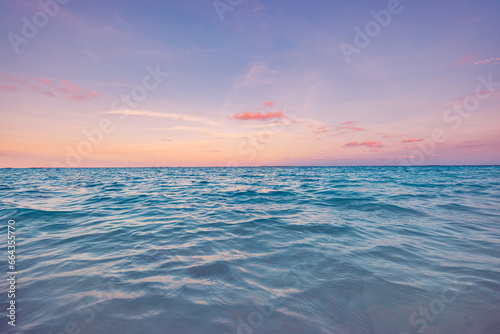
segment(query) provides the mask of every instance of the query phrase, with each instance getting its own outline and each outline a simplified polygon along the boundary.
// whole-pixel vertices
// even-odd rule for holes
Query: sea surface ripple
[[[0,236],[5,258],[0,260],[3,277],[0,282],[1,306],[0,333],[167,333],[171,334],[344,333],[354,334],[377,333],[500,333],[500,167],[350,167],[55,169],[0,169]],[[15,219],[17,248],[16,327],[7,326],[7,222]]]

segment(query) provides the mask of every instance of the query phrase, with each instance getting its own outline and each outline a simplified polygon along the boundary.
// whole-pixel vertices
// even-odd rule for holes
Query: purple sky
[[[0,114],[0,167],[41,167],[302,165],[500,164],[500,2],[491,0],[465,1],[325,1],[227,0],[215,1],[148,1],[14,0],[0,2]]]

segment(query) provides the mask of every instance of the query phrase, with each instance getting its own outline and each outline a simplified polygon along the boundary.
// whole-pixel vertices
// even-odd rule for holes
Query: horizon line
[[[130,166],[91,167],[0,167],[0,169],[128,169],[139,168],[143,169],[152,168],[319,168],[346,167],[499,167],[500,164],[459,164],[441,164],[437,165],[299,165],[295,166],[291,165],[280,165],[244,166],[246,165],[238,166],[142,166],[138,167]]]

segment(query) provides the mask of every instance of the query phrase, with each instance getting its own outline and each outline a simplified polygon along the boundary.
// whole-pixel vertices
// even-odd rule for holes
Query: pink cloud
[[[95,91],[91,91],[85,94],[75,95],[70,95],[68,96],[71,100],[76,101],[84,100],[93,98],[97,98],[101,95],[97,92]]]
[[[465,96],[463,97],[462,97],[445,102],[446,105],[452,105],[450,106],[457,105],[462,105],[465,101],[465,99],[469,96]],[[480,94],[483,94],[485,92],[480,92]]]
[[[386,138],[401,137],[405,137],[409,135],[407,134],[393,135],[385,134],[381,137]]]
[[[49,86],[53,85],[52,81],[51,80],[39,77],[33,77],[34,80],[45,85]]]
[[[168,142],[172,142],[172,140],[171,139],[161,138],[162,141]]]
[[[337,130],[342,130],[359,131],[364,131],[365,129],[360,127],[352,126],[340,126],[342,127],[338,127]]]
[[[411,138],[409,139],[405,139],[400,142],[403,143],[408,143],[421,142],[425,140],[421,138],[422,139]]]
[[[75,84],[70,83],[68,80],[64,79],[60,79],[59,82],[60,82],[59,86],[56,86],[56,89],[64,93],[72,94],[76,94],[84,90],[83,88]]]
[[[101,95],[95,91],[86,91],[86,89],[76,84],[71,83],[65,79],[59,79],[59,85],[53,85],[55,89],[67,95],[71,100],[76,101],[84,100],[88,99],[97,98]],[[50,82],[50,80],[47,81]]]
[[[474,63],[476,65],[496,65],[500,64],[500,57],[491,57],[486,59],[480,60]]]
[[[338,133],[331,134],[334,136],[337,135],[341,135],[350,132],[361,131],[365,131],[365,129],[360,127],[349,125],[344,125],[347,124],[353,124],[358,122],[356,121],[349,121],[341,124],[343,126],[333,127],[330,126],[329,128],[325,125],[320,126],[316,125],[309,125],[309,127],[314,129],[313,133],[325,133],[331,131],[338,131]]]
[[[459,98],[444,102],[443,105],[447,107],[450,107],[463,105],[468,98],[474,98],[479,95],[482,96],[487,96],[492,99],[496,99],[500,98],[500,91],[496,91],[492,93],[488,91],[481,91],[477,93],[472,93],[466,96],[461,97]]]
[[[238,120],[270,120],[276,118],[280,119],[286,117],[283,113],[279,111],[274,111],[276,112],[269,112],[265,114],[258,112],[254,113],[248,112],[239,113],[235,114],[232,118]]]
[[[51,91],[39,86],[35,84],[28,83],[24,86],[36,92],[38,92],[51,97],[56,97],[56,95]]]
[[[272,107],[276,104],[272,101],[266,101],[264,104],[265,107]]]
[[[362,143],[363,146],[374,147],[382,147],[382,146],[381,142],[377,141],[366,141]]]
[[[315,128],[315,130],[313,132],[313,133],[318,134],[328,132],[328,128],[327,130],[326,126],[318,126],[313,125],[309,126]]]
[[[101,95],[95,91],[89,91],[83,87],[72,83],[65,79],[59,79],[57,84],[48,79],[40,77],[30,77],[30,80],[29,80],[0,73],[0,79],[7,82],[3,84],[0,82],[0,88],[8,89],[11,91],[31,91],[40,93],[52,97],[62,96],[70,99],[74,101],[77,101],[96,98]]]
[[[459,59],[453,64],[448,68],[453,68],[468,64],[473,63],[475,60],[478,54],[479,53],[475,53],[467,56],[465,56]]]
[[[354,142],[347,143],[343,146],[346,147],[353,147],[364,146],[372,148],[379,148],[383,147],[381,142],[379,141],[365,141],[360,143],[356,141]]]
[[[342,125],[335,128],[336,131],[342,131],[349,132],[362,131],[366,130],[366,129],[356,126],[354,126],[352,125],[358,123],[358,121],[355,121],[351,120],[340,124]]]
[[[3,85],[7,85],[11,87],[10,90],[14,90],[11,88],[15,87],[17,92],[18,91],[25,90],[30,90],[42,93],[43,94],[49,96],[55,96],[53,93],[42,88],[35,84],[24,79],[0,73],[0,78],[7,82],[7,83]]]
[[[10,81],[11,83],[24,84],[26,83],[26,81],[22,79],[5,74],[0,72],[0,78],[1,78],[6,81]]]
[[[4,90],[18,92],[19,90],[16,86],[9,84],[0,84],[0,90]]]
[[[406,155],[407,154],[398,157],[402,158],[411,159],[417,158],[417,156],[411,155]],[[432,156],[434,156],[433,154]]]

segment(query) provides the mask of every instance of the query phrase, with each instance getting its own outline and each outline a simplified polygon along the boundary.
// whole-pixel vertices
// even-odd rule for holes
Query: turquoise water
[[[16,221],[17,259],[16,328],[7,325],[7,281],[2,278],[0,285],[2,314],[0,332],[5,333],[300,333],[324,334],[329,333],[500,333],[500,167],[334,167],[330,168],[213,168],[117,169],[0,169],[0,213],[4,254],[0,267],[7,279],[7,220]]]

